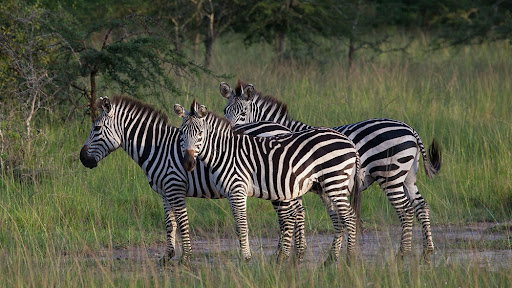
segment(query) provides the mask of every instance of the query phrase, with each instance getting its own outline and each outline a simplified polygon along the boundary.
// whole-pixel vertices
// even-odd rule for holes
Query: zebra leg
[[[356,228],[356,216],[354,211],[350,205],[348,198],[349,193],[347,190],[342,196],[335,200],[336,207],[340,218],[344,228],[341,229],[341,235],[343,235],[343,230],[347,230],[347,253],[348,257],[347,260],[350,264],[350,260],[354,257],[356,250],[357,233]]]
[[[186,207],[185,195],[181,194],[176,197],[177,198],[172,199],[172,204],[174,212],[180,233],[181,238],[182,242],[182,248],[183,252],[180,261],[186,264],[190,261],[191,255],[191,243],[189,231],[189,222],[188,215]]]
[[[159,261],[160,265],[165,266],[175,255],[175,250],[176,228],[177,225],[174,213],[170,204],[165,198],[165,196],[163,196],[164,213],[165,219],[166,230],[167,238],[167,244],[166,248],[165,255],[160,258]]]
[[[302,262],[304,258],[305,251],[307,247],[307,244],[305,234],[305,211],[304,207],[302,203],[302,196],[292,201],[296,203],[295,208],[296,212],[295,223],[294,236],[295,240],[296,252],[295,260],[298,262]]]
[[[279,241],[278,245],[277,254],[277,262],[280,264],[289,257],[290,253],[291,244],[291,240],[295,224],[296,216],[296,210],[295,203],[291,201],[272,201],[273,206],[278,216],[280,229]]]
[[[423,258],[426,264],[431,262],[431,256],[434,252],[434,245],[432,237],[430,222],[430,210],[428,204],[424,201],[422,203],[414,207],[416,211],[416,217],[421,224],[424,238],[423,245]]]
[[[242,257],[247,261],[251,259],[251,252],[248,239],[248,234],[247,211],[247,198],[246,193],[242,192],[228,194],[228,201],[232,210],[233,215],[235,220],[236,233],[239,239]]]
[[[410,254],[412,249],[412,227],[414,214],[409,198],[405,191],[405,187],[402,179],[397,179],[392,182],[387,182],[386,178],[382,177],[378,179],[379,184],[384,191],[389,201],[397,214],[401,224],[401,233],[400,246],[398,256],[400,258]]]
[[[426,263],[430,263],[430,258],[434,251],[434,245],[432,237],[430,219],[430,211],[429,206],[419,192],[415,182],[416,178],[416,174],[408,176],[406,180],[406,191],[411,199],[412,206],[414,209],[415,215],[420,224],[422,228],[423,238],[423,258]]]
[[[338,211],[339,211],[336,204],[337,198],[333,198],[327,195],[327,194],[323,192],[318,194],[322,200],[328,212],[330,218],[333,224],[335,230],[335,234],[329,253],[328,257],[325,264],[328,264],[333,262],[337,262],[339,257],[343,239],[344,230],[344,226],[342,223],[342,218]]]

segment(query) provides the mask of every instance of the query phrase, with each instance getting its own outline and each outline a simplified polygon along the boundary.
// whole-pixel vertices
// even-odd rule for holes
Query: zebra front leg
[[[186,206],[185,195],[179,195],[181,196],[172,200],[172,204],[180,233],[181,238],[182,242],[182,255],[180,261],[185,264],[187,264],[190,262],[191,254],[191,243],[189,231],[189,221]]]
[[[242,256],[246,261],[249,261],[251,257],[251,252],[249,244],[248,235],[247,210],[247,198],[246,194],[242,192],[234,193],[227,196],[235,221],[236,233],[238,237]]]
[[[165,266],[175,255],[175,250],[176,228],[177,225],[174,213],[170,204],[163,195],[164,212],[166,231],[167,240],[167,244],[164,257],[163,255],[159,260],[159,265]]]
[[[278,216],[279,220],[280,231],[278,248],[276,253],[277,255],[277,260],[278,264],[280,264],[289,257],[290,253],[291,244],[291,240],[293,232],[295,226],[296,214],[296,204],[289,201],[272,201],[273,206]]]
[[[294,236],[295,240],[296,252],[295,260],[298,262],[302,262],[304,258],[305,251],[307,247],[307,244],[305,234],[305,210],[302,204],[302,196],[293,201],[297,202],[295,206],[296,211],[295,224]]]

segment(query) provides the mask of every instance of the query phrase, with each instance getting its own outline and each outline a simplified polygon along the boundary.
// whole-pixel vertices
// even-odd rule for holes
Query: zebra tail
[[[418,145],[421,151],[424,162],[424,167],[428,177],[432,178],[440,171],[442,162],[442,158],[441,149],[439,143],[433,138],[432,142],[428,151],[428,157],[427,152],[425,147],[419,136],[415,130],[414,135],[418,141]]]
[[[356,228],[356,233],[360,231],[362,232],[361,210],[362,202],[362,193],[361,188],[363,185],[365,174],[363,170],[362,172],[360,159],[359,157],[359,153],[356,152],[356,173],[353,175],[355,176],[353,190],[351,193],[350,202],[355,214]]]

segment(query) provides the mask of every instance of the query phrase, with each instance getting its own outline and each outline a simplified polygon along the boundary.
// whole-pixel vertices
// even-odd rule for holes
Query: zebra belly
[[[308,178],[301,182],[303,183],[297,182],[295,183],[292,190],[284,189],[285,191],[279,187],[274,186],[275,189],[272,190],[267,187],[271,186],[270,184],[254,182],[249,187],[248,196],[260,198],[270,200],[279,200],[281,201],[294,199],[308,192],[311,188],[315,182],[315,180],[311,178]],[[277,188],[280,191],[276,191]]]

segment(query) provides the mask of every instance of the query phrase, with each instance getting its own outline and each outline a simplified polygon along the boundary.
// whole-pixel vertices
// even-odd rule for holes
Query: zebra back
[[[441,154],[439,145],[434,139],[430,148],[428,156],[424,145],[416,131],[406,123],[396,120],[384,118],[376,118],[341,126],[333,127],[333,129],[348,136],[354,143],[357,146],[360,157],[364,156],[366,152],[375,153],[373,148],[383,142],[393,138],[398,142],[402,141],[401,137],[408,137],[417,140],[409,143],[418,147],[424,161],[424,167],[428,176],[432,177],[440,171],[441,165]],[[229,100],[224,109],[226,119],[231,121],[232,125],[237,125],[249,123],[255,121],[270,121],[278,123],[286,127],[293,132],[312,128],[313,127],[297,120],[290,118],[288,112],[286,104],[269,95],[262,95],[262,93],[255,90],[253,84],[248,84],[239,80],[234,92],[225,82],[221,83],[221,92],[226,91],[231,91],[222,95]],[[411,147],[407,143],[403,144],[398,149],[406,149]],[[387,157],[383,154],[389,153],[387,148],[382,151],[383,156],[373,157],[378,158]],[[385,129],[393,129],[392,133],[387,132]],[[361,165],[365,167],[370,163],[366,162]],[[370,140],[371,135],[379,135]],[[395,153],[400,150],[395,149]]]

